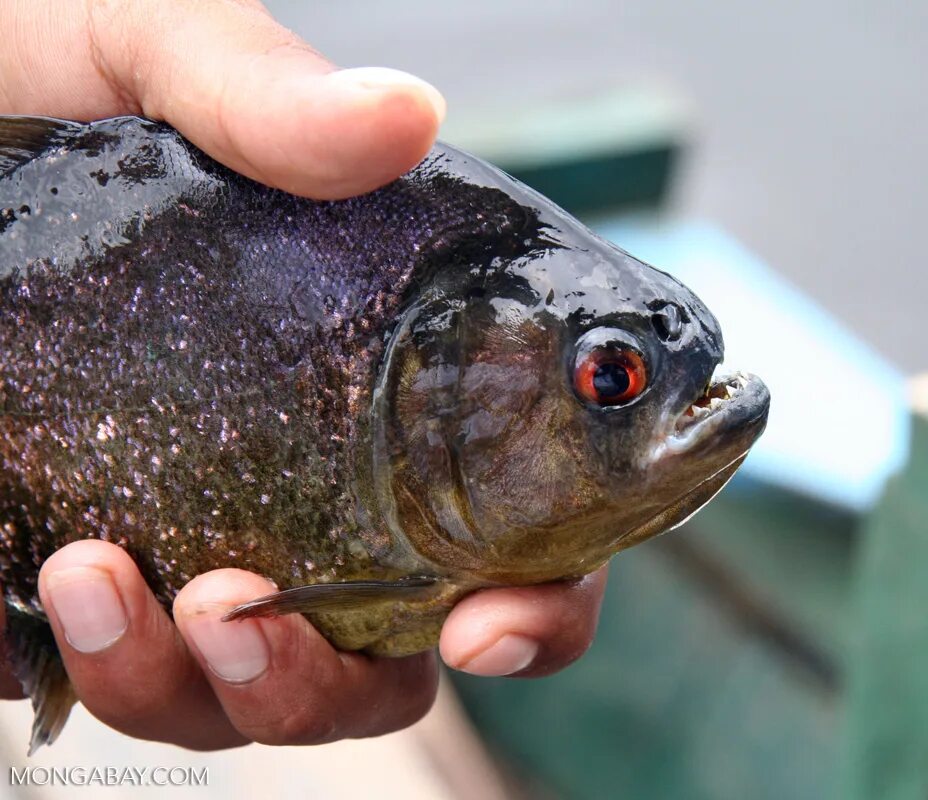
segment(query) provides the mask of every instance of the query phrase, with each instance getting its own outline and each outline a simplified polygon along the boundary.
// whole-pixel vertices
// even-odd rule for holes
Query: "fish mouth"
[[[713,376],[706,389],[677,416],[670,431],[659,445],[659,455],[691,453],[710,447],[727,446],[743,446],[740,454],[746,452],[764,430],[769,409],[770,393],[761,379],[749,373],[737,371]]]
[[[621,539],[620,550],[682,524],[713,498],[733,476],[764,429],[769,409],[770,396],[766,385],[753,374],[738,372],[713,375],[704,391],[668,422],[669,431],[658,441],[653,454],[654,461],[659,463],[659,482],[666,486],[677,484],[676,496],[649,520]],[[669,476],[681,475],[689,486],[680,484]]]

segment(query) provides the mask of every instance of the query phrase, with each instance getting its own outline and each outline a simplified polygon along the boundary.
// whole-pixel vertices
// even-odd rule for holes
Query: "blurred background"
[[[268,0],[273,14],[341,66],[382,65],[406,69],[436,84],[450,101],[444,139],[458,144],[460,127],[485,123],[499,126],[503,134],[514,116],[594,100],[624,88],[656,106],[674,102],[681,154],[667,200],[676,211],[718,223],[899,365],[910,371],[925,368],[921,315],[928,282],[919,232],[928,212],[925,135],[928,130],[928,5],[916,2],[849,3],[838,0],[789,0],[773,4],[747,4],[726,0],[681,3],[674,0],[572,0],[471,0],[460,2],[344,0],[334,3]],[[621,129],[590,131],[578,119],[574,132],[581,142],[591,136],[627,138],[639,133],[631,121]],[[572,141],[554,143],[568,150]],[[557,125],[561,137],[569,126]]]
[[[450,102],[442,139],[488,158],[555,199],[624,249],[682,278],[721,319],[730,365],[755,371],[770,384],[773,400],[768,431],[728,489],[684,528],[616,557],[597,640],[582,661],[555,677],[533,681],[455,678],[445,684],[437,711],[410,731],[379,740],[306,749],[248,748],[233,754],[187,754],[106,734],[80,710],[75,725],[111,763],[211,764],[211,793],[333,797],[686,798],[923,798],[928,797],[928,422],[928,384],[915,379],[928,365],[923,329],[928,289],[922,232],[928,212],[928,4],[906,2],[848,3],[831,0],[753,4],[735,2],[472,0],[466,3],[348,0],[328,4],[269,0],[271,12],[341,66],[385,65],[407,70],[434,82]],[[29,713],[0,729],[0,749],[19,764]],[[84,741],[69,725],[48,764],[74,760]],[[38,798],[56,794],[47,788],[18,792]]]

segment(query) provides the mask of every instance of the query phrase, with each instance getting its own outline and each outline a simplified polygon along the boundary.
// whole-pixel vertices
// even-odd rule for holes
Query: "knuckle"
[[[138,100],[145,81],[143,77],[150,73],[151,59],[148,53],[154,43],[162,40],[157,34],[157,18],[154,3],[135,0],[85,0],[85,18],[86,42],[91,62],[100,79],[107,85],[121,107],[127,109],[141,110]]]
[[[116,680],[105,681],[105,687],[100,691],[87,692],[78,690],[78,695],[88,710],[103,721],[114,727],[121,727],[129,723],[138,723],[163,717],[170,706],[161,692],[148,690],[145,686],[133,685],[128,687]]]
[[[138,729],[178,715],[190,702],[190,689],[203,681],[195,664],[168,658],[159,663],[135,652],[130,657],[109,661],[113,654],[103,654],[80,659],[79,663],[69,663],[68,668],[78,696],[90,712],[113,727]]]
[[[254,741],[262,744],[275,746],[328,743],[337,739],[337,725],[333,716],[315,708],[300,707],[295,709],[280,708],[277,713],[265,716],[259,720],[251,721],[246,725],[239,725],[239,730]]]

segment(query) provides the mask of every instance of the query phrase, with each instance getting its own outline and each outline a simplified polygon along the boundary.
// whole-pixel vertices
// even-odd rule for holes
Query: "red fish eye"
[[[574,371],[574,388],[582,399],[603,406],[610,406],[626,403],[640,395],[647,385],[647,375],[643,359],[636,351],[611,347],[601,347],[593,350],[583,356],[578,363]]]

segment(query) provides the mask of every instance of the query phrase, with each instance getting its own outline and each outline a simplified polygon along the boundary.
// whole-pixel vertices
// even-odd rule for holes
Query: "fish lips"
[[[671,417],[669,427],[651,452],[655,460],[686,458],[710,461],[720,460],[719,467],[724,466],[747,452],[764,430],[769,412],[770,393],[763,381],[755,375],[743,372],[720,373],[716,372],[710,382],[709,387],[679,413]]]

